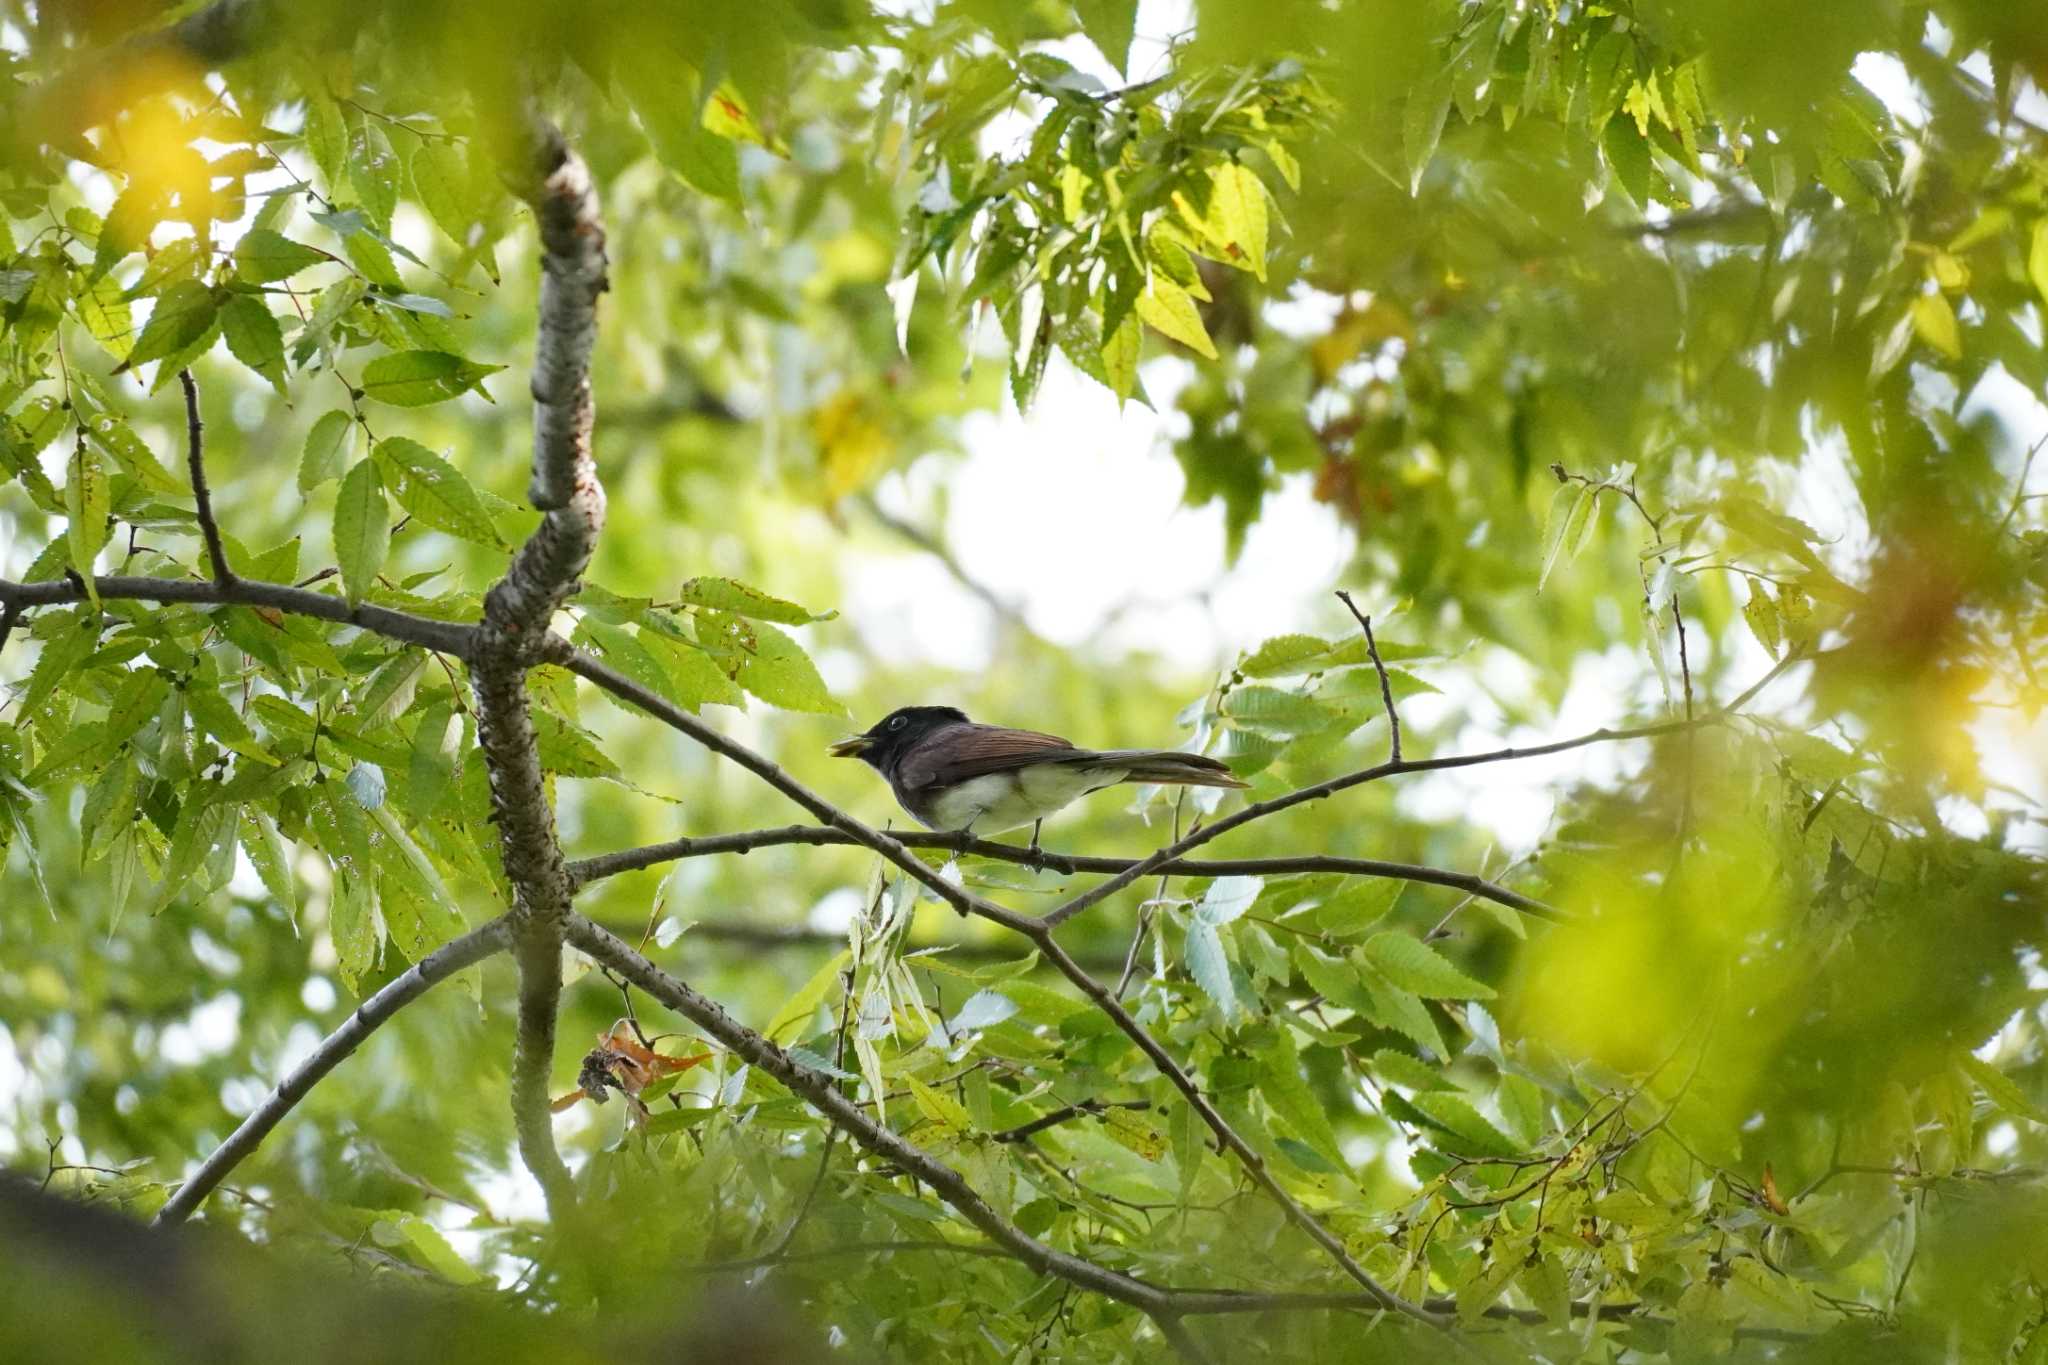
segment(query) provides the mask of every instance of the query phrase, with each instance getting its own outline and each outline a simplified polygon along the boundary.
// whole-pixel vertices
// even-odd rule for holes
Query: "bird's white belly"
[[[1013,771],[983,775],[961,783],[927,802],[935,829],[948,830],[972,829],[975,834],[986,835],[1012,830],[1044,818],[1084,794],[1122,780],[1126,771],[1119,768],[1080,768],[1056,764],[1040,764]]]

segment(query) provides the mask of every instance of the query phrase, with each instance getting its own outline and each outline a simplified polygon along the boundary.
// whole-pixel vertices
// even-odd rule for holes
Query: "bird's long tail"
[[[1249,785],[1237,777],[1220,761],[1210,757],[1178,751],[1152,751],[1131,750],[1101,752],[1093,758],[1103,766],[1123,767],[1128,771],[1124,781],[1176,785],[1195,785],[1228,788],[1244,788]]]

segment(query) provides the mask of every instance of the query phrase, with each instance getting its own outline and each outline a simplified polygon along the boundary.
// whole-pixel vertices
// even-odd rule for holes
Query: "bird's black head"
[[[879,721],[866,732],[831,745],[832,755],[843,757],[858,757],[886,775],[893,769],[899,757],[907,748],[935,730],[951,725],[969,723],[969,717],[963,712],[950,706],[913,706],[898,709]]]

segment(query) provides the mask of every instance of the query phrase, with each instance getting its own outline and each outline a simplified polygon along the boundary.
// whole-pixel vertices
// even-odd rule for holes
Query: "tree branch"
[[[1205,843],[1270,814],[1384,778],[1418,772],[1446,770],[1548,755],[1594,744],[1675,734],[1728,722],[1748,701],[1801,656],[1788,654],[1726,707],[1695,719],[1618,729],[1604,728],[1568,739],[1538,745],[1419,760],[1391,761],[1300,788],[1263,802],[1252,803],[1229,816],[1202,827],[1046,913],[1040,922],[1055,927]]]
[[[1376,673],[1390,732],[1390,761],[1399,762],[1402,757],[1402,741],[1400,723],[1391,688],[1389,674],[1378,652],[1369,617],[1358,609],[1348,591],[1338,590],[1335,595],[1341,600],[1360,625],[1364,633],[1370,659]]]
[[[527,107],[516,122],[509,154],[512,184],[534,208],[542,247],[542,277],[535,361],[530,383],[535,405],[531,500],[545,515],[486,596],[471,669],[479,746],[486,764],[500,857],[514,894],[508,922],[519,976],[518,1021],[511,1080],[511,1104],[522,1159],[544,1188],[552,1214],[558,1217],[574,1204],[570,1175],[554,1144],[549,1092],[561,985],[562,934],[572,895],[539,756],[525,684],[555,610],[577,589],[604,522],[606,501],[593,458],[594,409],[589,370],[596,333],[596,304],[607,285],[605,242],[596,191],[587,167],[554,126]]]
[[[1321,855],[1291,857],[1204,860],[1177,858],[1153,870],[1167,876],[1279,875],[1290,873],[1337,873],[1417,882],[1455,889],[1552,922],[1570,922],[1571,914],[1475,875],[1422,865]],[[786,845],[863,846],[863,841],[843,831],[825,826],[790,825],[786,827],[695,838],[686,837],[572,862],[567,867],[577,890],[597,880],[679,859],[727,853],[744,854],[758,848]],[[907,847],[948,850],[1067,873],[1120,873],[1134,866],[1137,859],[1073,855],[1024,848],[958,833],[905,833],[894,836]]]
[[[228,1175],[319,1082],[390,1017],[450,975],[506,949],[506,923],[501,917],[439,947],[361,1004],[300,1063],[171,1196],[153,1220],[158,1226],[183,1222]]]
[[[210,491],[204,464],[203,428],[198,387],[188,367],[178,372],[187,411],[189,473],[197,508],[197,515],[215,582],[223,584],[234,583],[236,576],[229,567],[212,507]]]
[[[365,603],[352,607],[340,597],[286,585],[239,578],[224,583],[201,580],[101,575],[92,581],[99,598],[207,605],[239,605],[293,613],[361,629],[467,660],[474,650],[476,627],[439,621]],[[0,578],[0,603],[11,615],[29,607],[67,605],[89,600],[82,580],[64,579],[24,584]]]

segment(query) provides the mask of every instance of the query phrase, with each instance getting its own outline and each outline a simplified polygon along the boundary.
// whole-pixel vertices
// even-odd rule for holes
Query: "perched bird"
[[[1123,782],[1241,788],[1248,786],[1214,758],[1173,750],[1085,751],[1054,735],[974,723],[961,710],[944,706],[912,706],[894,711],[867,731],[830,746],[835,757],[858,757],[885,776],[902,808],[928,829],[993,834],[1033,824],[1033,847],[1037,846],[1037,824],[1081,795]]]

